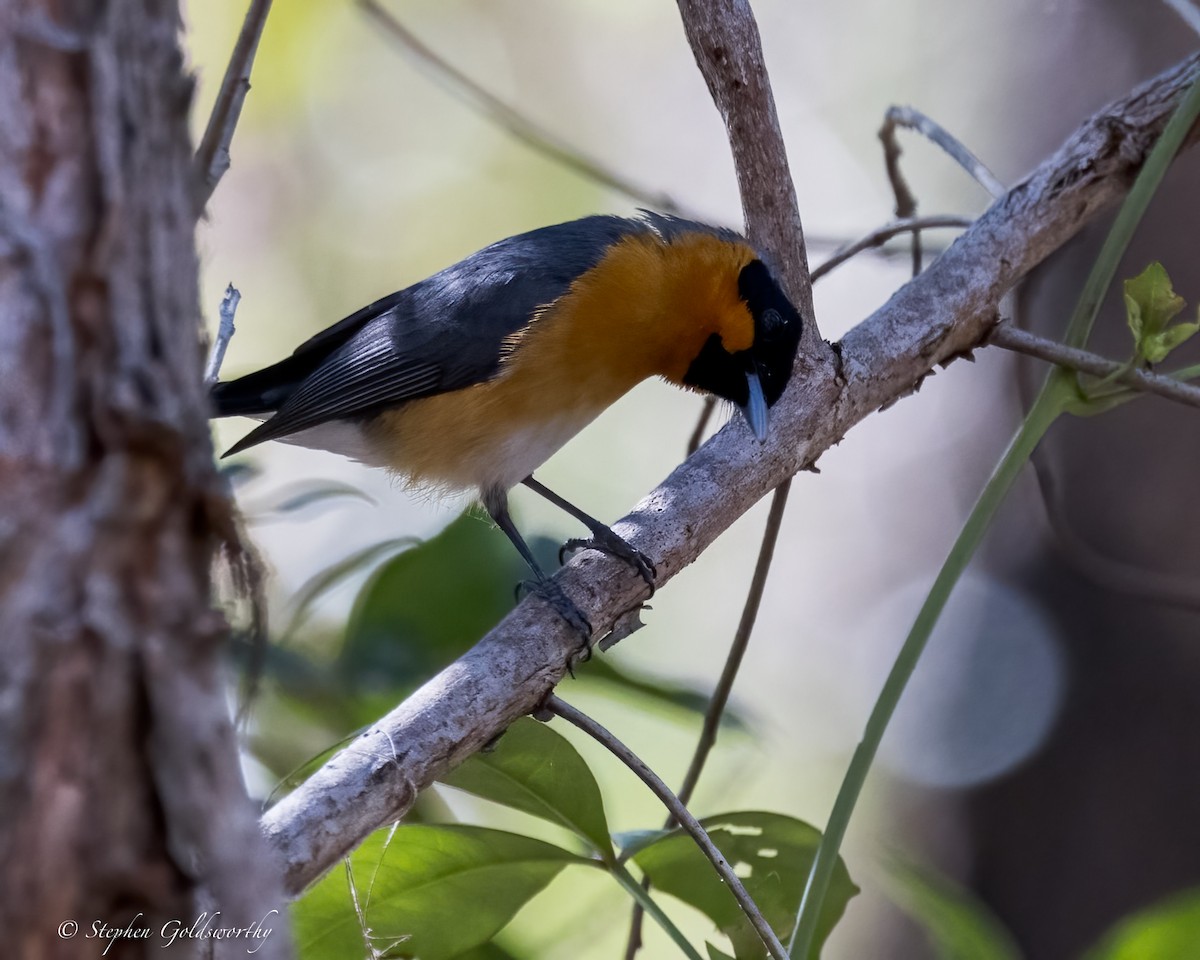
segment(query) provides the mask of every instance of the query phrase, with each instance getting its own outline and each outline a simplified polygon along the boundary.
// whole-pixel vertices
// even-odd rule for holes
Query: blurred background
[[[1099,419],[1057,425],[1042,452],[1043,488],[1026,476],[950,605],[888,737],[847,842],[850,871],[863,890],[830,941],[826,957],[931,957],[923,935],[892,905],[882,863],[895,853],[930,865],[978,894],[1034,960],[1078,955],[1123,916],[1200,881],[1200,650],[1196,635],[1200,558],[1194,478],[1200,455],[1195,413],[1149,398]],[[459,101],[351,0],[276,4],[268,21],[232,158],[200,233],[205,313],[214,321],[227,282],[244,294],[223,375],[232,378],[280,358],[316,330],[507,235],[595,212],[633,214],[638,203],[556,163]],[[735,721],[724,731],[692,806],[699,813],[768,808],[823,825],[870,706],[931,580],[1043,371],[993,349],[936,375],[919,393],[860,426],[796,482],[751,650],[734,691]],[[1086,115],[1185,54],[1196,42],[1166,8],[1154,3],[1017,0],[1009,4],[864,0],[825,5],[760,0],[755,4],[814,263],[893,216],[876,131],[889,104],[912,104],[937,119],[1011,184],[1056,147]],[[453,499],[432,499],[336,456],[270,443],[235,461],[232,476],[252,535],[269,567],[273,642],[264,694],[248,732],[246,759],[252,789],[265,798],[292,770],[373,719],[467,646],[506,610],[521,567],[503,535]],[[739,226],[739,202],[723,128],[685,43],[674,3],[639,0],[392,0],[387,8],[427,45],[480,84],[591,157],[716,223]],[[585,668],[562,692],[621,736],[670,782],[678,784],[743,603],[766,513],[764,501],[655,598],[646,628]],[[679,462],[701,407],[697,399],[652,382],[630,394],[545,466],[538,476],[600,519],[615,521]],[[547,959],[621,956],[626,898],[605,879],[565,873],[502,934],[513,953]],[[1185,159],[1152,210],[1122,277],[1159,258],[1189,303],[1200,298],[1188,229],[1196,220],[1196,162]],[[901,243],[888,254],[864,254],[816,286],[821,333],[837,339],[906,281],[911,262]],[[205,120],[245,11],[245,0],[188,3],[185,41],[198,77],[197,125]],[[924,213],[979,214],[985,193],[930,145],[906,136],[904,166]],[[1061,330],[1098,243],[1093,235],[1072,246],[1021,294],[1019,320],[1052,335]],[[659,826],[658,803],[588,743],[577,743],[602,780],[611,821],[620,830]],[[580,531],[550,506],[516,491],[514,515],[546,552]],[[1097,349],[1119,358],[1129,351],[1118,300],[1098,323]],[[474,821],[497,816],[444,789],[445,811]],[[249,429],[244,420],[214,426],[219,451]],[[670,955],[657,929],[647,929],[647,958]],[[699,940],[710,926],[697,916],[689,929]]]

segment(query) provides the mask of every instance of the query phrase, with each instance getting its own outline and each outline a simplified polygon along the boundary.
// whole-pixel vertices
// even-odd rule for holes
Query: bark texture
[[[216,659],[226,624],[210,605],[209,576],[214,547],[231,529],[230,515],[212,466],[202,385],[194,226],[197,195],[186,121],[192,90],[178,46],[179,14],[175,0],[0,0],[0,921],[6,956],[48,958],[100,954],[100,944],[83,942],[95,921],[118,927],[136,918],[153,936],[115,939],[107,957],[162,956],[161,924],[221,910],[221,927],[259,921],[275,906],[273,872],[243,790]],[[281,922],[267,920],[276,930],[257,955],[280,956],[287,950]],[[208,955],[213,941],[192,940],[172,948],[170,956]]]

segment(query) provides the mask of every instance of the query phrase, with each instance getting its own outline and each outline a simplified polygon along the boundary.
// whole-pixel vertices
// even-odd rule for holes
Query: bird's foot
[[[593,630],[589,620],[555,581],[548,579],[523,581],[517,586],[518,594],[523,590],[527,593],[537,595],[549,605],[566,621],[568,625],[582,636],[582,650],[576,659],[587,660],[591,653],[590,640]]]
[[[656,566],[645,554],[638,550],[606,526],[599,525],[592,530],[592,537],[588,539],[569,539],[559,550],[559,562],[562,563],[566,554],[581,549],[593,549],[625,561],[638,573],[649,588],[649,598],[653,597],[656,589]]]

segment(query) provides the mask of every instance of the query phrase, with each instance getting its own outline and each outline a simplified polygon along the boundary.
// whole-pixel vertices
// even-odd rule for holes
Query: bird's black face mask
[[[738,283],[740,297],[746,303],[754,322],[754,341],[749,349],[731,353],[725,349],[719,335],[713,333],[688,369],[683,382],[736,403],[758,439],[765,440],[767,433],[768,409],[778,401],[789,381],[798,347],[802,326],[801,317],[760,260],[753,260],[740,271]]]

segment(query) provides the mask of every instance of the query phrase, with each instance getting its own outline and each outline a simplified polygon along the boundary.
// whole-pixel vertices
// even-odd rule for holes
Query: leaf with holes
[[[734,868],[767,921],[785,942],[790,935],[802,894],[821,836],[817,829],[795,818],[764,812],[740,812],[706,818],[701,822],[722,854]],[[632,859],[646,872],[655,887],[680,899],[706,914],[731,940],[737,960],[757,960],[766,956],[765,949],[722,880],[688,835],[675,831],[635,853]],[[825,902],[811,956],[816,959],[823,943],[857,890],[840,858]]]

